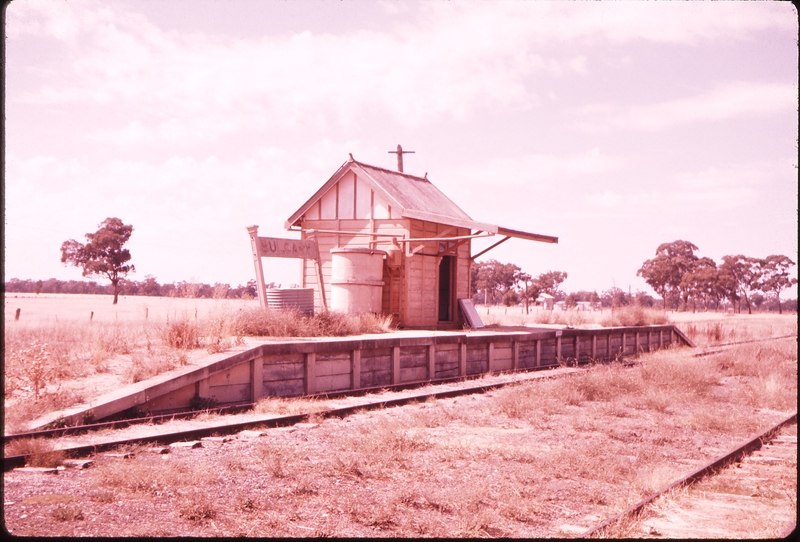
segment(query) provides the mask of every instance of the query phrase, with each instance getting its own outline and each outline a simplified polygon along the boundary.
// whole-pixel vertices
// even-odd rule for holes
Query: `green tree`
[[[135,271],[135,266],[127,263],[132,258],[128,249],[122,247],[129,240],[133,230],[132,225],[126,225],[118,218],[108,218],[99,225],[99,229],[94,233],[86,233],[87,244],[83,244],[73,239],[64,242],[61,247],[61,262],[82,268],[84,277],[93,276],[101,276],[107,278],[112,284],[114,293],[113,304],[118,304],[119,282],[126,275]]]
[[[748,310],[748,314],[752,314],[750,299],[752,292],[759,290],[762,272],[762,264],[763,260],[742,255],[727,255],[722,258],[723,262],[719,268],[719,273],[720,277],[724,277],[728,288],[734,288],[740,298],[744,299]]]
[[[718,287],[718,271],[715,263],[711,258],[703,257],[695,261],[689,271],[683,275],[680,285],[681,292],[685,295],[684,302],[684,306],[686,306],[690,297],[693,301],[693,311],[695,313],[698,299],[702,300],[703,304],[707,308],[710,300],[714,299],[717,295]]]
[[[568,276],[567,272],[557,271],[549,271],[539,275],[536,280],[538,282],[541,292],[546,293],[555,297],[559,287],[567,278]]]
[[[760,289],[765,293],[774,293],[778,304],[779,314],[782,314],[780,298],[780,292],[790,287],[799,281],[795,278],[790,278],[787,271],[796,264],[791,259],[783,255],[771,255],[762,261],[761,266],[761,280]]]
[[[480,262],[473,264],[471,272],[473,296],[482,291],[484,294],[484,303],[494,303],[499,300],[502,300],[504,294],[517,286],[521,276],[521,269],[515,264],[504,264],[496,260],[489,260],[486,262]]]
[[[637,275],[642,277],[664,300],[664,308],[667,309],[667,295],[681,293],[680,285],[684,274],[690,270],[693,264],[698,258],[693,252],[699,248],[688,241],[678,240],[671,243],[663,243],[656,249],[656,258],[645,261],[641,268],[637,271]]]

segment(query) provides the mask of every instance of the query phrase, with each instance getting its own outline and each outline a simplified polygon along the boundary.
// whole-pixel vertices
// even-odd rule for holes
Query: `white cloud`
[[[287,38],[244,40],[164,31],[129,9],[128,4],[100,4],[88,1],[48,2],[14,2],[9,9],[9,35],[12,39],[25,34],[46,35],[67,43],[72,59],[56,82],[45,81],[37,91],[28,93],[28,100],[54,104],[89,104],[135,108],[137,123],[98,132],[95,140],[127,145],[139,141],[190,143],[212,139],[243,129],[263,130],[268,124],[296,129],[321,128],[332,122],[352,127],[365,109],[381,110],[406,126],[417,127],[445,116],[468,121],[476,109],[491,106],[529,108],[540,102],[529,76],[536,73],[584,75],[590,71],[587,58],[550,46],[566,42],[651,40],[689,43],[788,25],[782,7],[668,5],[649,3],[592,3],[506,2],[419,5],[415,23],[392,33],[357,30],[348,35],[299,33]],[[692,103],[676,103],[629,111],[623,123],[641,129],[657,129],[669,124],[675,110],[691,115]],[[752,98],[746,90],[728,89],[724,98],[734,113],[749,106],[737,102]],[[725,116],[725,106],[708,107],[699,102],[697,114]]]
[[[623,159],[603,153],[599,148],[593,148],[583,152],[570,154],[541,154],[537,153],[497,159],[469,165],[458,171],[446,172],[443,176],[458,180],[459,184],[484,185],[488,182],[501,182],[505,185],[516,186],[523,185],[534,189],[547,187],[554,182],[562,182],[568,179],[613,171],[624,167],[625,163]]]
[[[761,191],[768,187],[770,179],[776,175],[775,168],[763,163],[760,167],[734,165],[723,168],[710,167],[703,170],[679,173],[661,183],[667,190],[655,190],[618,192],[611,190],[585,194],[584,200],[588,206],[602,210],[623,211],[641,215],[651,214],[659,209],[668,208],[710,212],[709,207],[713,207],[714,212],[746,207],[756,202]]]
[[[730,82],[718,86],[714,89],[691,97],[650,104],[626,106],[602,105],[593,105],[573,110],[572,115],[577,118],[572,124],[572,128],[585,132],[600,132],[618,129],[649,131],[658,131],[690,123],[723,121],[740,117],[761,117],[771,115],[796,113],[797,105],[797,87],[790,84],[747,82]]]

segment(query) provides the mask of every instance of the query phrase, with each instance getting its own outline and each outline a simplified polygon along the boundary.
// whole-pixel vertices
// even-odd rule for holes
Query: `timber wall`
[[[333,339],[322,341],[302,341],[265,344],[157,384],[138,394],[138,399],[113,407],[94,406],[93,416],[98,419],[135,406],[140,413],[164,413],[188,408],[193,397],[213,399],[219,406],[253,403],[262,397],[289,397],[343,393],[480,376],[487,373],[535,370],[554,366],[614,359],[677,345],[693,345],[689,339],[673,325],[616,328],[548,330],[527,332],[479,333],[457,333],[411,336],[392,336],[363,339]]]
[[[125,412],[139,415],[168,413],[189,409],[194,398],[213,399],[219,406],[252,404],[264,397],[290,397],[358,392],[389,387],[462,379],[491,373],[536,370],[560,365],[609,360],[677,345],[695,346],[675,325],[652,326],[588,329],[543,330],[528,332],[409,334],[396,334],[366,338],[334,338],[318,341],[298,341],[264,344],[203,366],[189,366],[140,382],[98,398],[88,405],[52,414],[61,424],[76,425],[100,420]],[[47,426],[53,419],[38,420],[30,429]]]

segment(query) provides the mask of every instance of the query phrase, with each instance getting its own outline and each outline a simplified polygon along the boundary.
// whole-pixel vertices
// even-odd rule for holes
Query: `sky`
[[[760,257],[781,253],[798,262],[798,17],[789,2],[575,2],[168,0],[13,0],[6,10],[4,205],[4,278],[81,280],[81,270],[60,263],[60,246],[67,238],[82,241],[107,217],[118,217],[135,228],[128,245],[136,271],[129,279],[244,284],[255,275],[246,226],[258,224],[260,236],[299,238],[283,224],[352,155],[360,162],[395,170],[397,144],[415,152],[404,156],[405,172],[427,177],[476,221],[559,237],[558,245],[512,239],[480,257],[514,263],[533,276],[551,270],[567,271],[564,291],[620,289],[653,292],[636,273],[661,243],[687,239],[716,262],[729,253]],[[287,286],[299,282],[299,260],[263,259],[266,279]],[[495,241],[474,241],[473,254]],[[796,287],[781,298],[796,297]]]

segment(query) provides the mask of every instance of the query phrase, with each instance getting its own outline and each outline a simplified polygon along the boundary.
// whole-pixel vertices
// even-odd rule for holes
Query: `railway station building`
[[[302,287],[315,289],[315,310],[325,307],[351,313],[368,311],[392,316],[394,323],[407,328],[442,329],[462,328],[464,320],[458,305],[458,299],[469,299],[472,261],[511,237],[547,243],[558,243],[558,238],[475,221],[438,189],[425,175],[421,177],[402,172],[402,150],[398,145],[398,171],[377,167],[349,158],[285,223],[287,230],[300,232],[303,240],[315,240],[319,248],[319,263],[307,258],[302,267]],[[502,236],[497,242],[477,254],[472,254],[472,241],[478,237]]]

